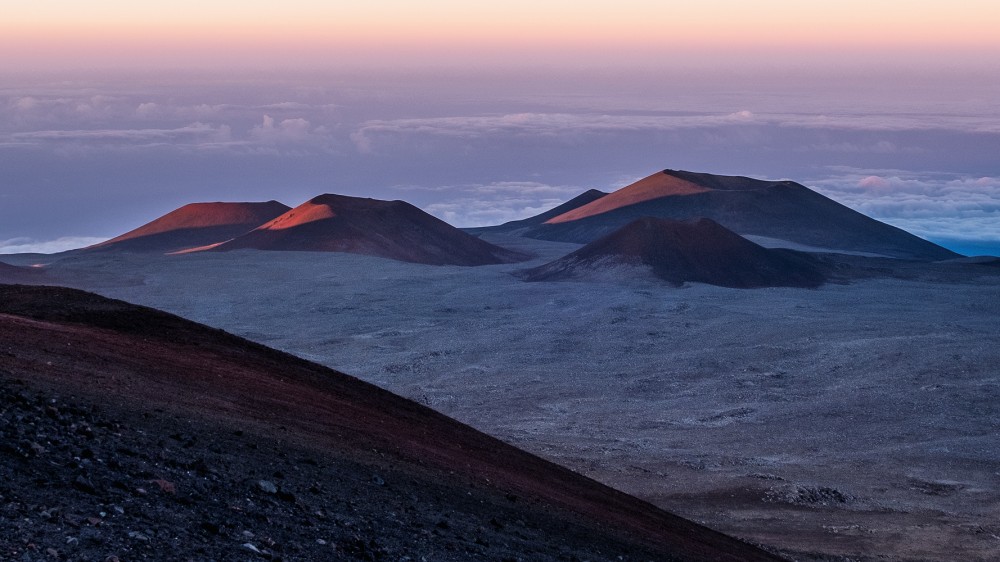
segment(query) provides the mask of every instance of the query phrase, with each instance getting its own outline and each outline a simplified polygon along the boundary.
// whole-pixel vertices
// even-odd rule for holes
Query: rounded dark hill
[[[722,176],[670,170],[665,170],[634,183],[593,202],[552,218],[524,233],[528,237],[585,244],[611,233],[632,221],[645,216],[678,220],[707,217],[742,235],[757,235],[836,251],[868,253],[897,258],[931,261],[955,258],[958,254],[897,228],[868,217],[792,181],[768,181],[736,176]]]
[[[222,242],[247,232],[287,212],[291,208],[281,203],[273,200],[265,202],[212,202],[187,204],[145,225],[107,241],[84,249],[83,251],[114,251],[140,253],[173,253]]]
[[[502,442],[421,405],[344,374],[176,316],[72,289],[0,285],[0,425],[6,433],[0,445],[0,487],[6,524],[0,527],[0,550],[4,559],[35,559],[37,550],[59,559],[162,559],[165,551],[172,559],[397,560],[401,559],[468,560],[775,560],[772,556]]]
[[[216,251],[251,249],[275,251],[312,251],[357,253],[422,264],[475,266],[523,261],[527,256],[489,243],[462,231],[404,201],[390,201],[326,194],[314,198],[250,232],[212,248]]]
[[[817,287],[825,282],[825,276],[808,256],[791,251],[766,249],[741,237],[710,219],[702,218],[685,222],[644,217],[558,260],[525,272],[523,278],[529,281],[548,281],[586,277],[603,271],[619,269],[621,265],[647,267],[657,276],[675,285],[691,281],[733,288],[786,287]]]
[[[0,283],[37,283],[43,275],[43,271],[37,268],[23,267],[0,262]]]

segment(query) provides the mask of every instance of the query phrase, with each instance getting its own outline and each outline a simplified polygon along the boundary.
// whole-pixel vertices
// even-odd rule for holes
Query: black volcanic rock
[[[931,261],[955,258],[958,254],[850,209],[797,183],[789,181],[767,181],[735,176],[722,176],[670,170],[665,170],[623,188],[606,196],[557,216],[527,230],[525,236],[548,240],[582,243],[589,243],[616,230],[638,218],[648,216],[678,220],[707,217],[742,235],[758,235],[836,251],[869,253],[898,258]]]
[[[526,256],[483,241],[454,227],[403,201],[386,201],[329,194],[314,198],[248,233],[210,249],[214,251],[249,249],[280,251],[315,251],[356,253],[424,264],[473,266],[523,261]]]
[[[760,561],[776,559],[756,548],[676,516],[488,436],[428,408],[331,369],[165,313],[70,289],[0,285],[0,559],[141,560],[403,560],[621,560]]]
[[[107,241],[81,250],[85,252],[109,251],[140,253],[172,253],[222,242],[247,232],[277,217],[289,210],[288,206],[273,200],[266,202],[231,202],[193,203],[179,208],[145,225]]]
[[[694,282],[737,288],[749,288],[783,286],[794,287],[817,287],[825,281],[824,273],[807,255],[785,250],[769,250],[747,240],[709,219],[703,218],[684,222],[646,217],[634,221],[614,232],[560,259],[524,272],[522,278],[529,281],[551,281],[586,277],[595,273],[620,270],[620,266],[646,266],[657,276],[675,285]]]

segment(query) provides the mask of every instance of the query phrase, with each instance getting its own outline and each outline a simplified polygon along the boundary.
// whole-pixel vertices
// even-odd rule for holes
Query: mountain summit
[[[116,251],[140,253],[172,253],[212,244],[227,240],[245,233],[289,210],[288,206],[272,200],[265,202],[212,202],[187,204],[147,224],[107,241],[84,249],[83,251]]]
[[[403,201],[388,201],[331,194],[318,196],[245,234],[207,249],[218,251],[245,249],[281,251],[315,251],[356,253],[424,264],[474,266],[522,261],[526,256],[483,241],[458,229]]]
[[[955,253],[899,229],[866,216],[795,182],[759,180],[740,176],[724,176],[673,170],[664,170],[622,188],[612,193],[553,217],[523,232],[526,237],[586,244],[607,235],[641,217],[683,220],[706,217],[739,234],[771,238],[783,243],[821,248],[835,252],[864,253],[897,258],[932,261],[959,257]]]

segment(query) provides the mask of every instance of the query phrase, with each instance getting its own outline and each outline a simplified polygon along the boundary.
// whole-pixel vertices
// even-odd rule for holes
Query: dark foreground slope
[[[764,560],[772,558],[752,547],[675,516],[491,438],[431,410],[340,373],[167,314],[73,290],[47,287],[0,286],[0,416],[4,438],[0,442],[0,556],[4,559],[142,560],[244,560],[253,559],[318,560],[574,560]]]
[[[231,202],[194,203],[183,206],[145,225],[107,241],[84,249],[88,252],[99,251],[116,251],[142,253],[171,253],[225,241],[251,230],[273,219],[289,210],[288,206],[273,200],[266,202]]]
[[[656,275],[676,286],[690,281],[735,288],[752,288],[781,286],[798,287],[817,287],[826,280],[815,261],[806,255],[785,250],[770,250],[753,243],[730,231],[710,219],[705,218],[683,222],[646,217],[637,220],[614,232],[562,258],[525,272],[522,277],[530,281],[543,281],[585,278],[595,273],[614,272],[622,266],[643,266]]]
[[[770,237],[807,245],[849,252],[863,252],[898,258],[933,261],[956,258],[957,254],[899,229],[861,214],[797,183],[789,181],[766,181],[737,176],[723,176],[671,170],[666,170],[650,176],[594,201],[552,218],[526,231],[523,235],[541,239],[581,243],[589,243],[645,216],[681,220],[705,217],[712,219],[738,234]]]
[[[472,266],[516,262],[527,258],[517,253],[485,242],[454,227],[403,201],[387,201],[327,194],[315,198],[248,233],[211,249],[217,251],[248,249],[279,251],[323,251],[356,253],[430,265],[459,265]]]

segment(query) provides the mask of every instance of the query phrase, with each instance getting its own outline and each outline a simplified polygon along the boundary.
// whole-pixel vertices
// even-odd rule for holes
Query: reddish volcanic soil
[[[400,560],[404,559],[465,560],[771,560],[769,555],[505,444],[420,405],[343,374],[171,315],[69,289],[0,285],[0,460],[0,557],[7,559],[145,559]]]
[[[566,242],[589,243],[645,216],[677,220],[707,217],[742,235],[758,235],[826,249],[877,254],[890,257],[931,261],[957,258],[958,254],[850,209],[799,184],[789,181],[766,181],[737,176],[721,176],[671,170],[666,170],[650,176],[592,202],[551,218],[523,233],[528,237]]]
[[[588,204],[555,216],[545,221],[549,224],[557,224],[589,217],[642,202],[669,196],[690,195],[710,191],[708,189],[686,180],[664,173],[654,174]]]
[[[458,265],[471,266],[517,262],[528,258],[518,253],[487,243],[448,224],[403,201],[385,201],[328,194],[316,197],[252,231],[211,249],[215,251],[246,249],[281,251],[320,251],[353,253],[377,256],[403,261],[435,265]]]
[[[223,202],[187,204],[143,226],[110,240],[85,249],[89,251],[97,250],[160,253],[175,252],[225,241],[251,230],[289,210],[289,206],[273,201],[253,203],[227,203]]]
[[[825,281],[824,275],[808,256],[796,252],[766,249],[741,237],[708,218],[682,222],[646,217],[632,222],[619,230],[553,262],[525,272],[524,279],[531,281],[570,279],[625,264],[647,266],[660,278],[677,285],[687,282],[698,282],[734,288],[748,288],[778,286],[817,287]]]

